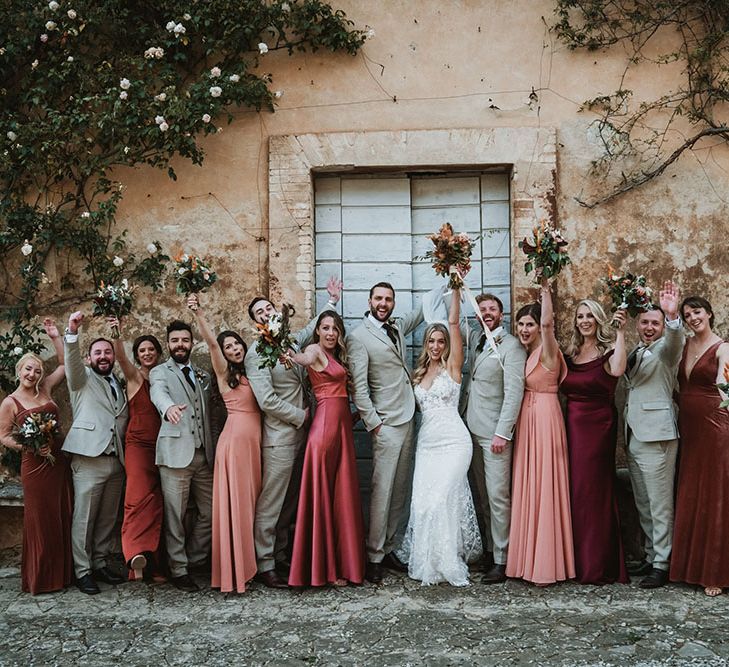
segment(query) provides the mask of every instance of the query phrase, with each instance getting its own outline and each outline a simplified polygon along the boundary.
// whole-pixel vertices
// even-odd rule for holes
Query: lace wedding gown
[[[409,576],[427,585],[446,581],[455,587],[468,585],[468,564],[482,555],[482,545],[473,502],[467,479],[467,472],[472,458],[472,443],[470,435],[458,412],[460,387],[444,369],[436,378],[428,390],[419,385],[415,387],[415,396],[423,415],[417,443],[410,516],[402,545],[396,554],[408,565]]]

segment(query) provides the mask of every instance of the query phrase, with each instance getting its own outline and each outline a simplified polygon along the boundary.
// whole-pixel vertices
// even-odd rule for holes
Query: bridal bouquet
[[[464,233],[455,233],[452,226],[446,222],[441,227],[438,233],[428,235],[428,239],[433,243],[434,249],[427,251],[425,255],[415,259],[427,259],[431,260],[433,268],[437,275],[450,278],[448,285],[450,289],[459,289],[464,285],[461,275],[465,275],[471,268],[471,255],[476,244],[475,240]]]
[[[102,280],[96,294],[93,299],[93,317],[103,316],[107,317],[112,316],[120,319],[131,312],[133,304],[133,294],[135,287],[129,285],[128,280],[125,278],[117,285],[110,283],[105,284]],[[112,329],[112,338],[119,338],[120,334],[118,327],[114,326]]]
[[[183,254],[176,258],[174,268],[174,273],[176,280],[176,289],[177,293],[187,295],[204,291],[217,281],[217,275],[205,262],[198,257],[185,254]]]
[[[531,240],[524,239],[518,244],[528,258],[524,266],[526,275],[534,271],[537,282],[542,278],[551,278],[559,274],[563,267],[571,262],[566,250],[567,242],[562,237],[560,232],[549,224],[543,222],[533,228],[533,235]]]
[[[651,300],[653,293],[651,288],[647,286],[645,277],[641,275],[635,275],[629,272],[621,275],[618,274],[609,266],[610,273],[604,280],[607,291],[613,303],[611,311],[615,312],[619,309],[625,310],[633,317],[650,309],[653,305]]]
[[[289,319],[295,312],[293,306],[287,304],[283,304],[281,312],[271,315],[265,323],[255,325],[258,331],[258,337],[255,349],[260,358],[259,368],[275,368],[281,357],[297,344],[291,333]],[[291,367],[291,362],[286,360],[281,361],[287,369]]]
[[[729,363],[725,363],[723,373],[725,382],[717,384],[717,388],[729,396]],[[721,408],[729,407],[729,399],[723,401],[720,405]]]
[[[41,456],[40,451],[43,447],[52,445],[54,438],[58,433],[58,423],[56,417],[51,413],[43,413],[37,412],[27,415],[23,421],[14,431],[14,436],[24,449],[27,449],[37,456]],[[55,457],[49,453],[43,456],[52,466],[55,462]]]

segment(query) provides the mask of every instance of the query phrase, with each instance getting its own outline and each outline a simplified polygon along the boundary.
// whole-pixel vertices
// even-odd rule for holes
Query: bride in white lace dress
[[[422,421],[417,440],[410,517],[402,545],[396,553],[401,560],[408,563],[408,575],[426,585],[447,582],[455,586],[468,586],[468,564],[481,556],[482,546],[476,515],[467,477],[472,455],[472,443],[470,435],[458,412],[463,354],[460,326],[460,292],[454,289],[449,314],[449,328],[439,323],[431,324],[424,334],[423,349],[413,374],[414,393],[422,413]]]

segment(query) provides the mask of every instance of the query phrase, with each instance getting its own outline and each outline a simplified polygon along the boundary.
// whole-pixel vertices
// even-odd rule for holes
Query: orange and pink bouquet
[[[466,233],[455,233],[450,223],[445,222],[441,227],[438,233],[428,235],[428,239],[433,243],[434,249],[427,251],[422,258],[431,260],[434,271],[441,276],[450,278],[449,283],[449,289],[459,289],[464,285],[461,275],[465,275],[471,268],[471,256],[477,240],[470,238]]]

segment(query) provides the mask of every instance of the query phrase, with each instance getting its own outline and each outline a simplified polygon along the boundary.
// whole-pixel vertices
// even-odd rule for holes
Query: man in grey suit
[[[291,370],[278,363],[274,368],[260,368],[260,358],[252,345],[245,358],[246,375],[263,414],[263,425],[261,445],[262,463],[262,487],[256,506],[254,536],[258,567],[257,580],[272,588],[286,588],[288,532],[296,509],[300,481],[297,472],[301,462],[309,418],[309,410],[304,384],[305,370],[296,364]],[[267,322],[269,317],[278,312],[267,298],[258,296],[249,303],[248,312],[253,321],[260,324]],[[331,277],[327,285],[329,296],[328,306],[335,309],[341,294],[341,281]],[[293,334],[299,347],[304,345],[312,336],[317,318],[314,318],[305,328]]]
[[[636,568],[631,568],[631,574],[648,574],[640,583],[641,588],[658,588],[667,583],[672,542],[674,509],[674,480],[678,442],[677,420],[672,395],[685,338],[678,312],[680,300],[678,288],[672,281],[667,281],[659,294],[661,306],[638,315],[636,324],[641,343],[630,353],[625,375],[626,399],[624,409],[625,436],[629,472],[635,500],[645,538],[646,561]]]
[[[84,314],[78,311],[70,316],[64,340],[67,385],[69,389],[73,415],[73,420],[62,449],[72,455],[71,465],[75,497],[72,524],[72,546],[77,587],[83,592],[92,595],[100,592],[96,580],[112,584],[122,583],[125,579],[107,567],[107,559],[111,555],[113,530],[117,519],[124,479],[124,455],[123,442],[128,416],[126,397],[123,387],[113,373],[115,355],[111,342],[101,337],[91,342],[87,358],[88,367],[84,365],[80,352],[78,337]]]
[[[167,326],[169,359],[150,371],[151,399],[162,416],[162,423],[156,443],[156,462],[159,468],[164,506],[164,525],[171,581],[178,589],[188,592],[200,590],[188,572],[192,569],[204,569],[209,558],[212,533],[212,509],[214,446],[209,419],[209,399],[210,377],[208,373],[189,364],[193,341],[191,327],[186,323],[177,319]],[[184,520],[191,495],[197,512],[190,534],[186,535]]]
[[[523,395],[526,352],[518,340],[503,328],[503,304],[496,295],[485,293],[476,297],[480,317],[492,333],[496,346],[496,352],[492,349],[482,328],[469,330],[469,370],[464,387],[461,406],[477,452],[481,452],[483,464],[483,479],[476,480],[483,501],[484,491],[490,521],[488,541],[492,542],[494,563],[483,579],[483,583],[497,583],[505,580],[511,512],[510,488],[511,484],[512,441],[515,424],[520,410]],[[473,466],[480,473],[481,465]]]
[[[373,583],[382,582],[382,564],[394,569],[408,571],[392,552],[406,511],[413,455],[412,449],[415,402],[409,369],[405,360],[406,350],[405,338],[423,321],[422,305],[400,318],[390,319],[395,307],[395,289],[388,283],[382,282],[371,287],[369,295],[369,312],[365,313],[362,323],[349,334],[347,342],[348,357],[354,385],[354,402],[367,430],[372,436],[373,466],[367,544],[366,578]]]

